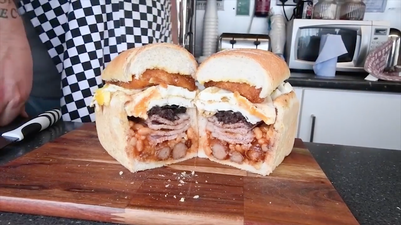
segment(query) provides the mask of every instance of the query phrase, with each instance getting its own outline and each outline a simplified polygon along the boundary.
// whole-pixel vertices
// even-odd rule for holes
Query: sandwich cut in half
[[[250,172],[265,176],[273,172],[276,167],[281,164],[285,157],[291,153],[295,138],[298,120],[299,102],[291,85],[284,81],[290,77],[290,70],[284,61],[273,53],[267,51],[254,49],[236,49],[232,50],[226,50],[213,54],[200,65],[195,76],[198,82],[205,87],[196,97],[195,102],[198,110],[199,130],[200,136],[198,157],[207,158],[215,162],[231,166]]]
[[[197,93],[194,76],[198,65],[194,57],[186,49],[174,44],[162,43],[155,43],[127,50],[121,53],[109,63],[102,73],[101,78],[106,84],[95,92],[94,99],[97,134],[102,147],[114,158],[131,172],[147,170],[186,160],[197,156],[198,142],[197,112],[193,101]]]

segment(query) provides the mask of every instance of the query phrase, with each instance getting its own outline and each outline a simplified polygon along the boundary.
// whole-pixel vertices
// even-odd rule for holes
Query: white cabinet
[[[302,99],[298,136],[305,142],[309,142],[313,138],[312,142],[345,145],[401,150],[401,94],[395,93],[390,93],[325,89],[303,88]],[[315,121],[313,125],[313,117]]]

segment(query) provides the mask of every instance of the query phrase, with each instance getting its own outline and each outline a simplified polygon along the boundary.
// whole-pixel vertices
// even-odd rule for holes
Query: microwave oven
[[[321,36],[327,34],[336,34],[341,36],[348,53],[339,56],[336,67],[336,71],[349,72],[359,72],[364,71],[364,63],[368,53],[377,47],[385,43],[389,39],[390,24],[386,21],[362,21],[340,20],[301,19],[293,19],[288,23],[287,28],[286,53],[285,58],[290,69],[305,70],[313,70],[313,66],[319,54]]]

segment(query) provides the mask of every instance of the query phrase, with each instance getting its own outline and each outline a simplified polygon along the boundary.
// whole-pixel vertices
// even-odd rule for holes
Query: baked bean
[[[265,139],[258,139],[258,143],[262,145],[263,144],[265,143]]]
[[[187,134],[188,138],[190,139],[194,139],[196,135],[192,127],[190,127],[189,129],[188,127]]]
[[[239,144],[235,145],[235,150],[241,152],[242,150],[241,145],[237,145]]]
[[[143,127],[139,129],[138,129],[137,133],[141,135],[147,135],[151,133],[152,131],[153,130],[147,127]]]
[[[131,137],[129,141],[129,145],[132,146],[136,146],[137,140],[136,138],[132,137]]]
[[[143,128],[144,126],[142,124],[136,123],[138,124],[134,124],[134,128],[135,130],[139,130]]]
[[[258,138],[258,140],[261,139],[263,136],[263,134],[260,128],[259,127],[255,127],[253,130],[254,133],[257,140]]]
[[[233,151],[235,150],[235,145],[231,144],[229,144],[229,149]]]
[[[139,139],[138,141],[137,139],[136,147],[138,152],[142,152],[143,148],[143,141]]]
[[[185,146],[186,144],[187,148],[190,148],[192,145],[192,141],[189,139],[185,141]]]
[[[147,136],[140,136],[140,140],[146,140]]]
[[[262,144],[261,149],[265,152],[267,152],[269,150],[267,146],[267,144]]]

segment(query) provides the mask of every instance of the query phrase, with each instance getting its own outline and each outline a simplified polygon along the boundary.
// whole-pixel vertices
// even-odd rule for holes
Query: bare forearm
[[[9,37],[17,37],[26,38],[25,36],[25,32],[23,22],[17,10],[15,5],[14,0],[0,0],[0,36],[2,37],[2,41],[4,41],[4,38]]]

